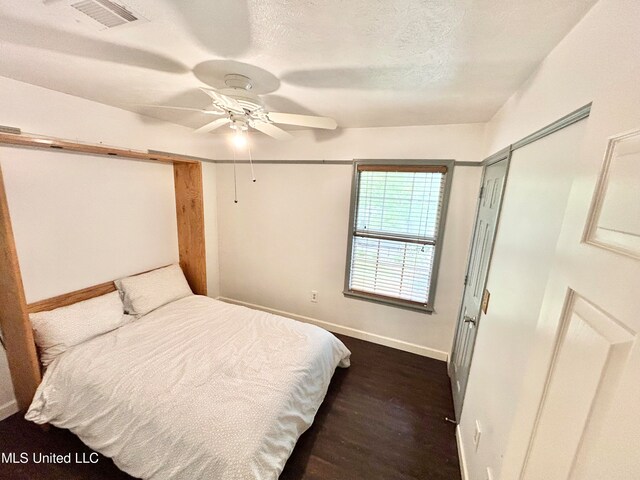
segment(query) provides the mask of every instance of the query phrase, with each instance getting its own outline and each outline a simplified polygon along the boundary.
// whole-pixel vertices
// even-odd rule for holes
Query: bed
[[[349,367],[350,352],[336,337],[319,327],[197,295],[191,295],[167,304],[138,319],[68,350],[49,365],[26,416],[28,420],[42,424],[47,423],[72,431],[88,446],[112,459],[119,468],[135,477],[146,479],[277,479],[300,435],[310,426],[327,390],[335,367]]]

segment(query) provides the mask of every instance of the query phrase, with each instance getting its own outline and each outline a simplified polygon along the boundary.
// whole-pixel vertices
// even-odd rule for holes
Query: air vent
[[[125,24],[137,21],[139,19],[125,7],[109,0],[84,0],[70,5],[80,12],[88,16],[97,22],[108,28],[116,27]]]

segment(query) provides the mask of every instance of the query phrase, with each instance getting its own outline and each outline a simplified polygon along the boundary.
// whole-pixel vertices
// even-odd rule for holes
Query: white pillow
[[[166,304],[193,294],[179,265],[174,264],[147,273],[120,279],[115,282],[116,286],[120,292],[126,312],[132,315],[141,316]]]
[[[97,336],[113,330],[130,321],[130,317],[124,314],[124,308],[118,292],[114,291],[108,294],[49,311],[29,314],[36,343],[39,348],[41,361],[44,366],[49,365],[56,357],[72,347]]]

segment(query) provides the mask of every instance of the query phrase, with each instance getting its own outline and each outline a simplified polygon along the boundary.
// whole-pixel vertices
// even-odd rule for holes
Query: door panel
[[[593,413],[610,407],[612,398],[607,394],[619,384],[621,370],[628,360],[636,335],[628,330],[619,322],[574,292],[570,290],[561,326],[561,330],[547,387],[539,414],[538,425],[523,474],[524,479],[556,478],[563,479],[569,478],[576,458],[579,454],[582,438],[586,433],[588,422]]]
[[[637,180],[640,176],[640,129],[613,137],[609,143],[602,172],[594,200],[593,210],[586,236],[586,240],[590,243],[636,257],[640,259],[640,184]]]
[[[504,159],[485,168],[474,233],[459,320],[451,358],[450,371],[456,418],[459,418],[466,388],[480,314],[481,305],[483,296],[501,203],[508,164],[508,159]]]

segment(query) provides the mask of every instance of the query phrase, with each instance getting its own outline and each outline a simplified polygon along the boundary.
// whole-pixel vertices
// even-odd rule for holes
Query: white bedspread
[[[200,296],[191,296],[169,304],[128,325],[68,350],[50,365],[25,418],[38,423],[47,423],[71,430],[87,445],[113,459],[118,467],[133,476],[146,479],[277,479],[298,438],[310,425],[325,395],[336,366],[348,367],[350,352],[336,337],[319,327]]]

